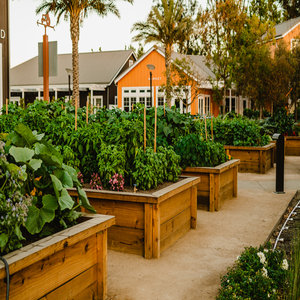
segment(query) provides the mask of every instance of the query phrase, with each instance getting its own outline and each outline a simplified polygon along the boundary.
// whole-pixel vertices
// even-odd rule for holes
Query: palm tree
[[[132,39],[135,41],[140,41],[142,40],[146,43],[156,42],[161,43],[164,49],[165,53],[166,81],[166,100],[169,107],[171,107],[171,95],[172,91],[171,80],[171,53],[174,45],[180,43],[191,35],[193,27],[193,22],[190,16],[187,14],[186,7],[183,0],[162,0],[153,6],[147,18],[147,22],[138,22],[133,25],[132,31],[140,32]]]
[[[95,12],[101,16],[105,16],[111,13],[119,17],[120,15],[115,3],[116,3],[116,0],[42,0],[42,4],[36,9],[36,13],[40,13],[44,11],[47,13],[52,12],[57,18],[57,23],[59,23],[62,14],[66,20],[70,19],[70,31],[72,42],[72,57],[73,79],[73,102],[75,99],[79,99],[79,58],[78,47],[79,35],[80,31],[79,27],[83,20],[83,19],[87,17],[90,12]],[[133,3],[133,0],[122,0],[131,3]]]

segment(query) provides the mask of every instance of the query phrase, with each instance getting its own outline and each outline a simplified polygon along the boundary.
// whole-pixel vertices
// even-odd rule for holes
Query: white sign
[[[6,35],[6,33],[4,29],[1,29],[0,32],[0,37],[1,39],[5,39]]]

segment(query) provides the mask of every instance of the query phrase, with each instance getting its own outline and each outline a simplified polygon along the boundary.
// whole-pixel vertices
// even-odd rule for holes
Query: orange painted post
[[[45,28],[45,33],[43,37],[43,93],[44,101],[50,102],[49,95],[49,48],[48,37],[46,33],[46,29]]]
[[[144,111],[144,153],[146,150],[146,104],[145,102]]]
[[[155,123],[154,127],[155,125],[154,132],[154,153],[156,153],[156,147],[157,131],[157,108],[155,105]]]
[[[86,124],[88,124],[88,99],[86,102]]]
[[[46,32],[47,28],[47,27],[54,28],[53,26],[50,26],[50,18],[48,14],[43,14],[42,17],[41,22],[37,22],[38,25],[43,25],[45,29],[45,33],[43,36],[43,90],[44,88],[43,93],[44,101],[50,102],[49,93],[49,50],[48,37]]]
[[[8,99],[6,97],[6,115],[8,115]]]

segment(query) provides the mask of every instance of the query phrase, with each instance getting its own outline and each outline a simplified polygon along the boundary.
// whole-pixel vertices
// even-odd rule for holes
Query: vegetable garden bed
[[[10,277],[10,300],[17,299],[23,300],[30,299],[63,299],[106,299],[106,282],[107,228],[111,226],[115,223],[115,218],[111,216],[95,215],[87,215],[86,220],[79,224],[21,248],[4,256],[9,265]],[[0,261],[0,299],[5,299],[6,287],[6,275],[4,266]]]
[[[86,189],[85,191],[91,203],[98,213],[112,215],[116,216],[116,225],[109,229],[108,234],[108,246],[110,249],[142,255],[146,258],[159,258],[161,252],[169,247],[182,236],[191,228],[196,228],[197,218],[197,185],[201,180],[198,178],[192,178],[188,177],[181,180],[153,193],[142,193],[120,192],[104,190],[96,190]],[[71,189],[69,192],[72,197],[78,195],[75,189]]]
[[[285,143],[285,155],[290,156],[300,156],[300,136],[286,136]]]
[[[233,159],[215,167],[187,167],[183,172],[184,175],[191,176],[196,176],[201,178],[201,181],[197,184],[198,207],[208,207],[208,211],[216,211],[220,209],[221,203],[223,201],[237,196],[237,174],[240,161],[237,159]]]
[[[227,153],[231,156],[236,159],[240,159],[239,172],[243,172],[256,173],[265,174],[269,169],[273,168],[274,162],[274,150],[276,145],[273,143],[267,145],[259,147],[234,146],[224,146]]]

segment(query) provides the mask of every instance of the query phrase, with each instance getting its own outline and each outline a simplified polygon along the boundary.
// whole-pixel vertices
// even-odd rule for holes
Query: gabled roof
[[[190,60],[192,64],[191,69],[195,70],[195,74],[196,73],[204,80],[208,80],[211,78],[215,78],[214,74],[213,73],[206,65],[205,60],[205,56],[192,55],[188,55],[182,54],[172,51],[171,55],[171,59],[173,63],[174,62],[178,59],[178,60],[185,59]],[[149,50],[129,68],[125,71],[119,76],[117,77],[115,81],[116,83],[121,79],[127,74],[149,55],[152,51],[156,51],[164,57],[165,57],[164,49],[162,47],[154,46]]]
[[[298,17],[286,21],[282,23],[275,25],[275,37],[276,39],[284,37],[285,35],[299,25],[300,25],[300,17]]]
[[[79,63],[80,79],[79,77],[80,84],[101,84],[110,85],[122,69],[132,54],[136,60],[133,50],[121,50],[119,51],[108,51],[84,53],[79,53]],[[38,76],[38,57],[35,57],[15,67],[10,69],[10,82],[11,86],[26,86],[43,85],[43,78]],[[72,54],[59,54],[57,58],[57,65],[58,73],[56,77],[49,77],[49,83],[53,85],[63,85],[68,84],[68,76],[66,71],[66,67],[72,69]]]

